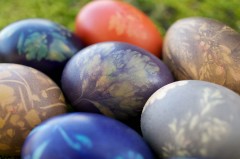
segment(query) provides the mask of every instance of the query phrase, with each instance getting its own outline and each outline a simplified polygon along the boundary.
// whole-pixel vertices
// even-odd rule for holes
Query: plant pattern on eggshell
[[[70,35],[61,30],[51,30],[43,32],[39,32],[31,30],[26,31],[28,32],[22,32],[20,33],[17,45],[18,52],[21,56],[21,54],[25,55],[27,60],[35,60],[39,61],[44,60],[48,60],[60,62],[67,60],[70,57],[75,53],[75,50],[72,50],[71,45],[66,38],[70,36]]]
[[[169,67],[171,69],[177,80],[183,80],[190,79],[203,80],[223,85],[239,93],[240,91],[240,87],[237,85],[240,81],[240,68],[238,67],[239,63],[239,53],[240,45],[239,41],[235,37],[239,34],[231,28],[225,25],[223,25],[217,22],[206,19],[205,20],[197,19],[191,19],[184,21],[179,21],[171,28],[166,36],[164,52],[164,60]]]
[[[125,34],[129,37],[136,38],[147,39],[148,35],[143,31],[145,26],[143,25],[142,24],[141,19],[142,21],[142,17],[139,15],[134,14],[134,16],[130,14],[124,10],[120,10],[118,11],[110,17],[108,28],[111,32],[112,30],[116,32],[116,34],[120,36]],[[139,25],[136,25],[137,24]]]
[[[17,135],[23,142],[30,130],[47,118],[55,114],[60,114],[66,111],[66,107],[63,95],[59,88],[49,79],[44,75],[38,71],[29,67],[26,68],[20,65],[15,65],[1,64],[0,71],[0,132],[1,130],[0,139],[0,152],[9,152],[13,153],[13,149],[18,155],[22,143],[17,143],[14,141]],[[34,83],[31,81],[38,81],[38,86]],[[56,112],[49,112],[49,108]],[[38,88],[41,86],[42,89]]]
[[[157,78],[160,71],[159,66],[151,60],[148,56],[135,51],[129,49],[125,50],[120,50],[112,52],[115,47],[111,44],[106,44],[103,50],[99,50],[103,47],[93,46],[96,48],[89,50],[87,49],[85,50],[88,56],[82,56],[77,60],[77,64],[80,68],[80,80],[82,81],[81,90],[82,91],[79,97],[73,104],[75,105],[84,100],[88,101],[94,104],[102,113],[112,117],[116,117],[115,110],[119,111],[116,113],[121,114],[119,118],[125,118],[125,116],[136,116],[136,114],[142,110],[142,102],[148,100],[144,98],[144,93],[152,86],[152,81],[148,80],[150,75],[152,79]],[[98,97],[94,97],[97,93]],[[94,52],[98,51],[99,53]],[[133,110],[132,108],[136,108]]]
[[[218,105],[224,102],[224,97],[219,90],[212,90],[207,87],[203,89],[203,97],[200,101],[201,105],[200,112],[191,112],[191,109],[182,117],[178,119],[173,117],[172,121],[168,124],[168,130],[171,135],[171,142],[165,142],[162,147],[162,150],[164,157],[181,156],[185,157],[188,156],[192,156],[192,154],[198,154],[202,156],[208,156],[209,151],[208,147],[212,142],[216,143],[221,141],[221,139],[230,134],[229,130],[230,131],[228,122],[221,119],[217,117],[210,115]],[[192,136],[189,132],[194,131],[196,133]],[[195,142],[197,136],[199,142]]]

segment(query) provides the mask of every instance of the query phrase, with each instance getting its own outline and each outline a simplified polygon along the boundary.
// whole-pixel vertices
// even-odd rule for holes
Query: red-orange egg
[[[118,41],[127,42],[140,47],[146,50],[159,57],[161,57],[162,43],[162,38],[161,34],[156,26],[147,15],[132,5],[122,1],[112,0],[102,0],[100,1],[93,1],[84,6],[79,12],[76,18],[75,25],[75,31],[78,36],[88,45],[100,42],[109,41]]]

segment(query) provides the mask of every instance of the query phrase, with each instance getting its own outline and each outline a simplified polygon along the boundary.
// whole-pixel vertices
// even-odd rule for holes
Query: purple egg
[[[83,113],[73,113],[71,114],[67,114],[52,118],[36,127],[27,138],[22,149],[22,159],[67,159],[65,158],[74,159],[143,159],[154,159],[150,149],[139,134],[124,124],[116,120],[99,114]]]
[[[85,48],[76,54],[67,64],[64,69],[61,82],[63,91],[71,103],[75,110],[99,113],[115,118],[128,123],[135,123],[135,121],[139,122],[142,109],[148,98],[159,88],[174,81],[171,73],[165,64],[159,59],[145,50],[136,46],[127,43],[119,42],[104,42],[102,43],[98,43]]]
[[[14,63],[26,65],[37,69],[43,72],[49,76],[57,82],[61,81],[60,80],[62,71],[67,61],[77,52],[84,47],[82,41],[78,38],[71,32],[62,26],[58,24],[48,20],[44,19],[25,19],[20,21],[15,22],[5,27],[0,33],[0,63]]]

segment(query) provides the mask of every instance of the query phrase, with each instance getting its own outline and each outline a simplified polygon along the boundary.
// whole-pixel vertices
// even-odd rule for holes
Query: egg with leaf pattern
[[[112,41],[120,41],[130,43],[145,49],[158,57],[161,57],[162,51],[162,43],[163,39],[160,32],[157,27],[151,19],[143,12],[137,8],[130,4],[125,1],[113,0],[99,0],[91,1],[82,7],[76,17],[75,24],[75,33],[88,45],[89,45],[101,42]]]
[[[23,143],[28,134],[32,129],[43,121],[47,119],[56,115],[62,114],[67,112],[67,109],[63,94],[58,86],[48,77],[44,74],[37,70],[24,65],[14,64],[2,64],[1,62],[0,67],[0,156],[19,156],[21,149]]]
[[[240,34],[236,31],[230,27],[223,23],[214,19],[199,17],[190,17],[176,21],[168,30],[165,37],[163,51],[163,60],[168,66],[177,80],[187,80],[191,79],[198,80],[202,80],[211,82],[225,86],[233,90],[238,93],[240,93],[240,66],[239,68],[240,60]]]
[[[183,81],[174,82],[161,88],[152,95],[145,104],[141,117],[141,125],[142,133],[144,138],[158,155],[164,158],[179,157],[192,157],[212,159],[239,159],[240,153],[239,149],[240,145],[240,109],[239,105],[240,101],[240,96],[233,91],[220,85],[209,82],[197,80],[181,80]]]
[[[39,70],[43,72],[58,82],[61,76],[62,70],[67,61],[77,52],[84,47],[82,41],[71,32],[69,30],[58,24],[46,19],[34,18],[36,19],[26,19],[15,22],[7,26],[1,30],[0,35],[0,63],[16,63],[25,65],[30,66]]]
[[[120,42],[104,42],[95,44],[94,44],[78,52],[67,64],[64,69],[62,77],[62,88],[64,93],[71,103],[72,106],[78,111],[86,111],[100,113],[130,123],[133,121],[140,119],[140,115],[143,107],[146,101],[150,96],[154,92],[161,87],[173,81],[172,75],[167,67],[160,59],[143,49],[128,43]]]
[[[43,159],[63,159],[67,158],[76,159],[80,158],[85,159],[154,159],[151,150],[139,134],[124,124],[116,120],[99,114],[83,113],[71,113],[69,114],[61,115],[50,119],[44,122],[37,127],[30,133],[25,142],[22,151],[22,159]]]

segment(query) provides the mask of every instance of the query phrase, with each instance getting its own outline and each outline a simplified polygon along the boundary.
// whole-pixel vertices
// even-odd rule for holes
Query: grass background
[[[177,20],[183,18],[193,16],[198,16],[207,17],[219,20],[223,22],[236,30],[240,32],[240,0],[220,0],[216,1],[212,0],[123,0],[135,6],[147,14],[154,22],[162,33],[164,35],[169,27]],[[91,0],[0,0],[0,30],[9,24],[14,22],[18,20],[29,18],[46,18],[53,21],[63,25],[72,31],[74,31],[74,26],[75,18],[80,8]]]

